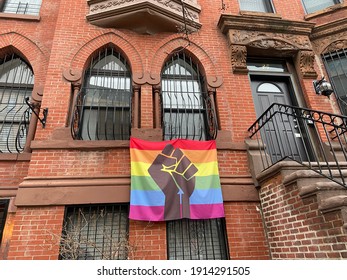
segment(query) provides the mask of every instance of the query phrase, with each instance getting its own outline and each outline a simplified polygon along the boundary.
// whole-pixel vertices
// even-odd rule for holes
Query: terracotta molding
[[[315,49],[318,54],[322,54],[328,52],[339,50],[347,47],[347,17],[339,20],[331,22],[321,25],[315,27],[311,36],[312,43]]]

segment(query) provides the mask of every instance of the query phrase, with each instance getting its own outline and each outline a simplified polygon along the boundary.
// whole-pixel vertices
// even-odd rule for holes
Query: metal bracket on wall
[[[43,116],[43,118],[40,118],[39,114],[34,110],[40,107],[38,106],[36,106],[30,103],[29,101],[29,97],[25,98],[25,100],[26,103],[29,107],[33,113],[34,113],[41,123],[43,128],[45,128],[48,112],[48,108],[44,108],[42,112]]]

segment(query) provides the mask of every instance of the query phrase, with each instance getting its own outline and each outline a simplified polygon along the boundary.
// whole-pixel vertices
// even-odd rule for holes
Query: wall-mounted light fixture
[[[40,110],[40,108],[34,105],[29,102],[29,97],[26,97],[25,100],[26,104],[28,105],[30,109],[36,116],[41,123],[43,128],[45,128],[48,112],[48,108],[44,108],[42,113],[43,115],[42,119],[41,117],[40,119],[39,113],[38,113],[34,110],[38,108],[39,112]]]
[[[313,84],[316,94],[320,95],[329,96],[331,95],[333,91],[332,87],[330,83],[326,81],[324,77],[323,76],[321,80],[317,80],[313,81]]]

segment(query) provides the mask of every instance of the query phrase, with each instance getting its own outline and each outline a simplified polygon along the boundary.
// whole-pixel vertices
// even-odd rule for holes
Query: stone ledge
[[[93,203],[112,203],[129,202],[130,196],[130,175],[116,176],[103,176],[101,175],[92,177],[72,176],[26,177],[23,182],[19,185],[16,201],[16,206],[63,205]],[[240,176],[220,176],[224,201],[249,201],[258,202],[259,198],[257,190],[254,186],[251,177],[246,175]]]

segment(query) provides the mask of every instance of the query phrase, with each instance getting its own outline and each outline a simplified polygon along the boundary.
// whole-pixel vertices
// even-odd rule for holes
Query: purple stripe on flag
[[[223,203],[218,203],[220,204],[200,204],[190,205],[190,213],[191,219],[202,219],[219,218],[224,217],[224,208]]]
[[[131,205],[130,208],[129,218],[134,220],[155,221],[163,221],[164,219],[164,206],[143,206]]]

